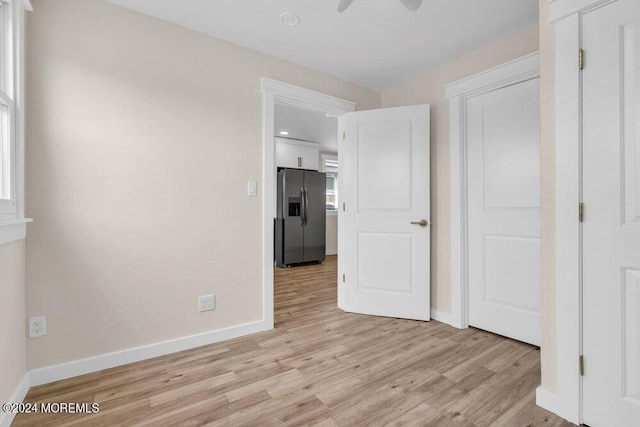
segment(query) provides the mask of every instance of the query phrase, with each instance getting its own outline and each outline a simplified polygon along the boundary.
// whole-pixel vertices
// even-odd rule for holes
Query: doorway
[[[323,112],[275,101],[274,136],[276,148],[276,196],[274,288],[275,326],[291,325],[291,321],[298,322],[311,318],[316,309],[316,304],[337,306],[336,293],[339,189],[338,156],[338,118]]]
[[[274,227],[278,204],[276,176],[278,152],[274,135],[288,136],[288,130],[275,130],[276,109],[280,104],[318,112],[337,119],[338,141],[337,157],[338,195],[348,202],[338,202],[338,251],[342,256],[337,259],[336,280],[338,307],[348,312],[422,320],[429,320],[430,219],[429,204],[429,104],[354,112],[355,104],[305,89],[263,78],[264,122],[264,218],[264,320],[266,328],[274,325]],[[299,170],[318,161],[306,162],[299,146],[291,161]],[[303,184],[299,194],[286,196],[299,200],[300,211],[306,211],[307,189]],[[305,217],[297,215],[296,200],[291,200],[292,206],[286,208],[305,226]],[[326,193],[327,207],[336,207],[334,195]],[[323,167],[332,166],[327,161]]]
[[[355,110],[355,103],[263,77],[262,82],[264,123],[263,134],[263,231],[263,304],[264,322],[268,328],[273,328],[275,324],[274,306],[275,278],[274,270],[275,250],[275,219],[277,215],[277,153],[276,138],[282,138],[280,142],[284,144],[296,141],[296,147],[305,146],[312,149],[314,145],[300,144],[298,140],[284,138],[297,135],[303,139],[314,139],[300,130],[295,130],[276,128],[276,114],[280,117],[304,115],[310,121],[323,120],[327,123],[334,120],[333,130],[337,147],[335,152],[326,151],[324,154],[339,160],[341,148],[337,143],[343,131],[342,118],[344,114]],[[321,154],[321,146],[319,143],[316,152],[318,156],[314,165],[313,160],[306,162],[302,159],[308,155],[298,151],[291,166],[302,168],[308,167],[317,170],[327,167],[320,164]],[[328,228],[337,228],[337,253],[341,240],[340,227],[337,226],[340,220],[340,215],[338,211],[334,215],[326,215],[336,224],[330,224]],[[336,287],[338,282],[337,271],[339,267],[339,260],[335,260],[335,281]],[[342,306],[339,292],[337,298],[338,307]],[[338,198],[341,190],[341,184],[338,178]],[[340,165],[338,161],[336,174],[340,175]]]

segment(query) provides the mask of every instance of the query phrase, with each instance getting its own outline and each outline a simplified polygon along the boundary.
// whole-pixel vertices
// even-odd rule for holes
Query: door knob
[[[423,228],[428,226],[428,221],[424,219],[421,219],[423,220],[412,222],[410,223],[414,225],[418,225],[422,227],[424,227]]]

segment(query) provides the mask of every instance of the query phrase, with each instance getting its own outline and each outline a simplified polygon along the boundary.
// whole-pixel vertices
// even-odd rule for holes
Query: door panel
[[[538,270],[540,254],[539,238],[485,235],[484,250],[485,258],[484,267],[485,273],[484,288],[484,298],[486,302],[500,305],[502,308],[528,312],[535,314],[539,311],[540,294],[537,282],[539,275]],[[505,260],[511,261],[505,264]]]
[[[583,249],[583,351],[585,362],[585,372],[583,380],[583,415],[585,423],[592,426],[636,426],[640,416],[640,189],[640,21],[640,3],[635,0],[619,0],[583,15],[583,44],[587,60],[583,72],[583,198],[585,213],[582,227]]]
[[[623,111],[624,117],[622,118],[624,126],[623,152],[624,176],[623,183],[624,217],[625,223],[635,223],[640,222],[640,138],[638,134],[638,114],[640,114],[640,23],[636,21],[627,24],[623,27],[622,48],[626,57],[621,65],[623,70],[622,75],[622,87],[626,89],[622,95],[624,104]]]
[[[540,343],[539,296],[540,231],[539,220],[540,194],[539,79],[534,79],[470,98],[467,105],[468,215],[469,324],[487,330],[536,345]]]
[[[345,116],[346,140],[343,144],[342,159],[344,198],[346,209],[343,213],[344,249],[341,253],[344,277],[344,309],[351,312],[423,320],[430,320],[430,228],[411,224],[422,219],[430,220],[429,191],[429,105],[415,106],[349,113]]]
[[[625,351],[623,355],[623,372],[624,396],[628,397],[637,402],[640,401],[640,269],[631,269],[625,268],[623,275],[623,305],[622,309],[623,317],[623,323],[622,327],[624,332],[623,341],[623,347]]]
[[[358,245],[359,249],[359,279],[358,288],[365,291],[377,291],[412,294],[413,290],[413,278],[411,272],[411,260],[413,253],[413,235],[409,233],[405,234],[400,233],[389,235],[385,233],[360,233]],[[389,268],[387,252],[395,254],[401,264]]]
[[[359,170],[358,181],[359,185],[358,198],[358,207],[360,211],[371,210],[406,210],[411,208],[412,189],[411,162],[411,121],[391,123],[363,122],[358,125],[358,140]],[[388,143],[395,140],[394,144]]]
[[[326,234],[326,173],[304,171],[304,186],[306,190],[306,205],[304,235],[304,262],[324,260],[325,256]]]
[[[483,109],[484,151],[484,167],[485,177],[484,188],[486,209],[505,209],[509,210],[527,208],[538,210],[540,203],[539,115],[535,113],[539,108],[539,98],[534,91],[538,89],[538,78],[483,96],[485,104]]]

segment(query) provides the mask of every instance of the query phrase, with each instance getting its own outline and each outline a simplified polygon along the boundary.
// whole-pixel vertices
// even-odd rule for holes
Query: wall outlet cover
[[[42,316],[34,317],[29,319],[29,337],[33,338],[43,336],[47,334],[46,317]]]
[[[213,295],[207,295],[199,296],[198,301],[198,310],[199,312],[210,311],[215,309],[215,295],[211,294]]]

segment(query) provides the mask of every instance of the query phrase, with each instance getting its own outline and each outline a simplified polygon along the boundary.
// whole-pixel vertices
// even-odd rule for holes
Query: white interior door
[[[468,251],[469,325],[536,345],[540,343],[540,318],[539,311],[540,289],[540,168],[539,79],[537,78],[470,98],[467,105]]]
[[[340,253],[344,276],[342,309],[350,312],[422,320],[430,320],[430,225],[430,174],[429,151],[429,105],[420,105],[349,113],[345,115],[346,139],[343,143],[340,161],[343,179],[343,196],[344,208],[341,225],[344,229],[344,246]],[[425,226],[416,224],[422,220]]]
[[[584,221],[582,225],[583,247],[583,351],[585,368],[583,382],[583,422],[591,427],[606,426],[640,426],[640,2],[636,0],[619,0],[584,15],[582,28],[585,65],[583,72],[583,183]]]

